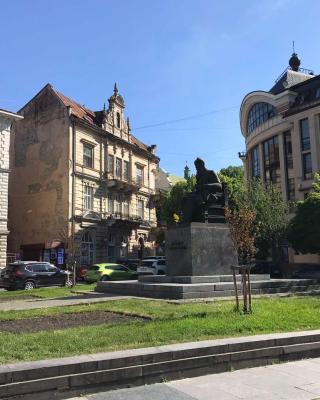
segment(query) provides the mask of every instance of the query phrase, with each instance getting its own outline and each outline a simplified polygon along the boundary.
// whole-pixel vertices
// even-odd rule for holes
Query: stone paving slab
[[[320,358],[315,359],[305,360],[283,364],[267,366],[217,374],[209,375],[135,388],[123,389],[106,392],[69,399],[70,400],[188,400],[300,400],[314,400],[319,399],[320,393]]]

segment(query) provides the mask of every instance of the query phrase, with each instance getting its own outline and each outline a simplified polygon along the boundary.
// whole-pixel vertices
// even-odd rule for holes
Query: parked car
[[[89,267],[85,275],[85,281],[89,283],[95,282],[99,280],[128,280],[137,278],[137,273],[131,270],[127,267],[123,265],[114,263],[99,263],[101,264],[96,264]]]
[[[279,265],[271,261],[261,260],[256,260],[255,264],[251,269],[251,273],[254,274],[270,274],[271,278],[281,278],[282,274],[281,269]]]
[[[86,274],[88,268],[83,266],[80,266],[76,268],[76,280],[79,281],[84,281],[85,277],[85,273]]]
[[[1,271],[0,278],[0,287],[10,290],[22,289],[29,290],[39,287],[52,286],[65,286],[70,287],[73,285],[72,274],[68,271],[62,270],[47,262],[18,261],[10,264]]]
[[[301,270],[296,271],[292,274],[292,278],[295,279],[319,279],[320,281],[320,266],[318,265],[310,265],[305,267],[300,269]]]
[[[166,260],[164,259],[148,259],[142,261],[140,266],[137,269],[137,273],[140,275],[166,275]]]
[[[149,257],[145,257],[144,256],[143,261],[146,260],[156,260],[154,259],[158,260],[162,260],[165,259],[165,256],[147,256]]]
[[[137,268],[140,264],[141,260],[139,259],[123,258],[121,258],[117,260],[117,264],[119,264],[123,265],[127,267],[131,270],[133,271],[137,271]]]

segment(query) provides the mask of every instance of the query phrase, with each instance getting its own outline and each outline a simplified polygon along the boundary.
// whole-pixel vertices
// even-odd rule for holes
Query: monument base
[[[230,236],[230,230],[227,224],[211,223],[203,223],[193,222],[187,225],[168,229],[166,233],[166,254],[167,276],[199,276],[230,275],[230,267],[237,264],[237,255]]]

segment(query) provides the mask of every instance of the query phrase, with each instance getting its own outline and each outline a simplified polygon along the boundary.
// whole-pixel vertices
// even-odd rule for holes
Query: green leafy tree
[[[170,191],[163,200],[161,208],[161,218],[169,225],[171,225],[179,222],[180,217],[182,209],[182,199],[185,194],[194,190],[196,182],[195,176],[191,175],[186,181],[182,181],[178,182],[172,187]]]
[[[290,222],[288,230],[288,238],[292,246],[295,250],[305,254],[307,253],[320,254],[320,180],[320,175],[315,173],[315,181],[313,185],[313,192],[309,193],[305,200],[297,203],[297,212]]]
[[[279,258],[278,245],[280,240],[284,238],[288,222],[288,209],[287,205],[278,189],[272,185],[267,186],[259,180],[253,180],[247,183],[244,179],[243,167],[230,166],[219,171],[219,176],[221,181],[226,183],[228,188],[228,206],[231,213],[241,213],[241,210],[250,210],[256,214],[255,222],[257,229],[255,233],[255,245],[257,248],[257,258],[265,258],[270,255],[275,261]]]

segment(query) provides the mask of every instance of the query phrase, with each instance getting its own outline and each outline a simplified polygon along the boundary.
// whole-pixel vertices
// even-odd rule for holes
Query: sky
[[[133,134],[147,144],[156,144],[161,167],[169,172],[182,176],[186,162],[193,171],[195,157],[202,157],[209,168],[216,170],[232,165],[242,165],[237,153],[246,149],[239,125],[239,110],[243,96],[254,90],[269,90],[276,79],[286,67],[292,51],[292,40],[302,61],[302,67],[313,69],[316,74],[320,73],[320,54],[318,50],[320,1],[316,0],[305,2],[294,0],[233,0],[225,1],[203,0],[123,0],[119,1],[101,0],[0,0],[1,18],[0,51],[0,108],[17,111],[48,83],[67,96],[93,110],[101,110],[112,93],[115,80],[126,104],[125,114],[130,118]]]

